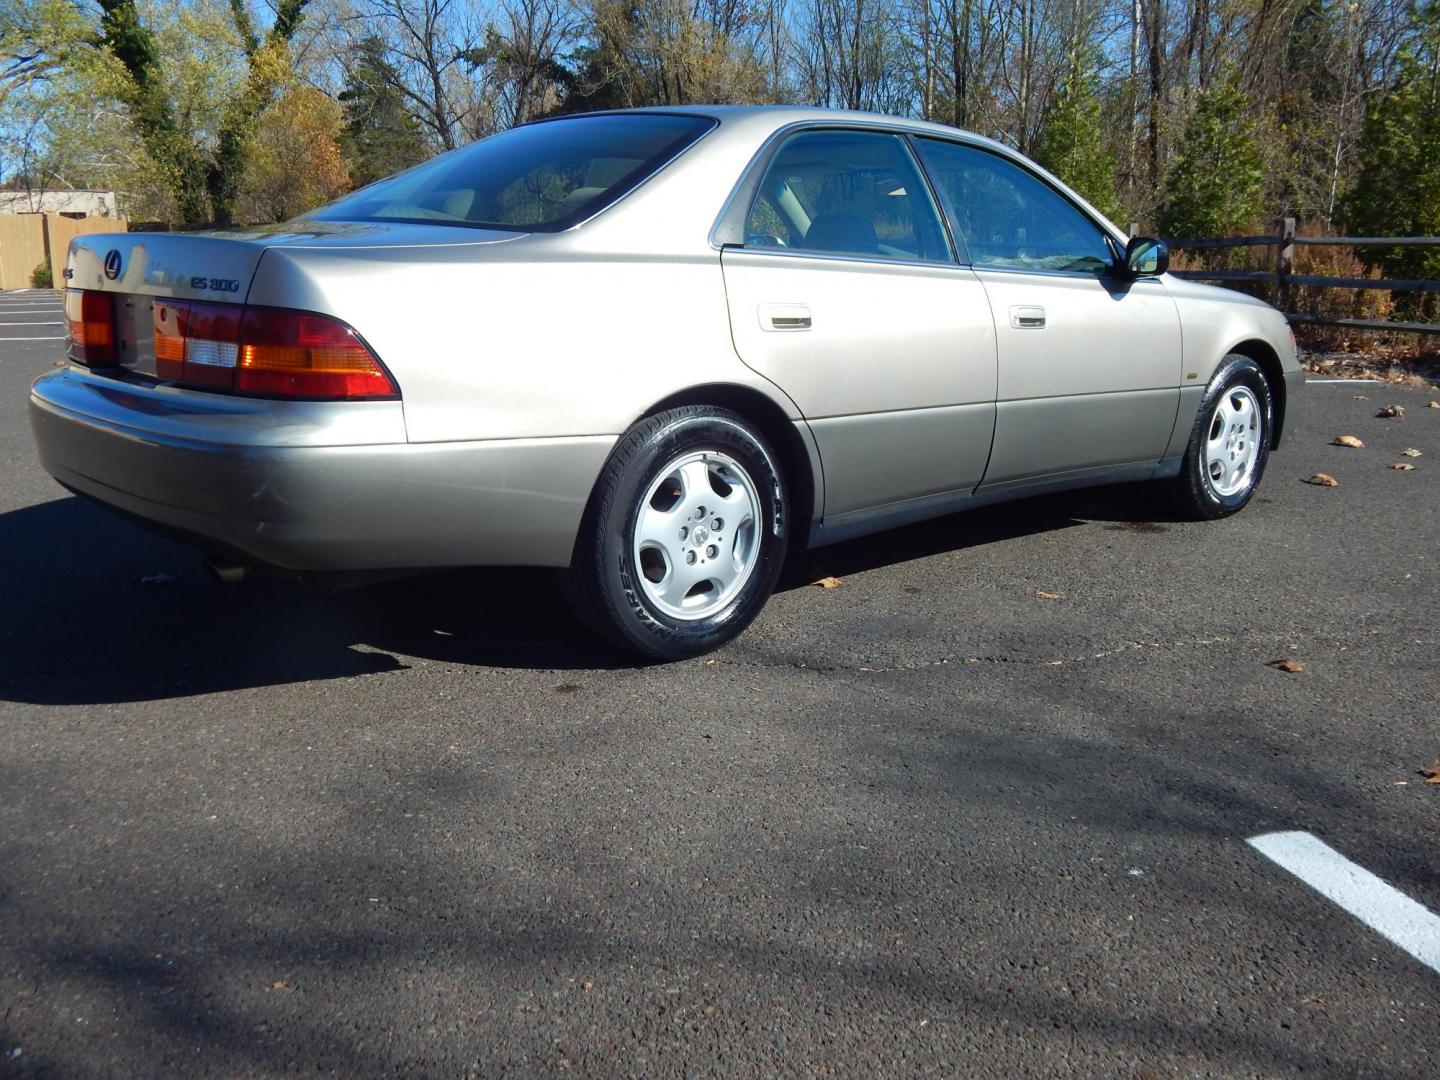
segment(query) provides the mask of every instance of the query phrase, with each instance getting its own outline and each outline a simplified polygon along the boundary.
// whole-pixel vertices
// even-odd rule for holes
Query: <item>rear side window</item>
[[[951,257],[937,210],[903,139],[888,133],[823,130],[794,134],[780,148],[762,180],[746,226],[746,246],[786,248],[802,251],[885,258],[950,261]]]
[[[501,228],[522,231],[559,231],[594,214],[649,177],[715,126],[711,119],[684,115],[631,114],[582,116],[523,126],[488,138],[363,189],[306,216],[321,220],[402,222]]]

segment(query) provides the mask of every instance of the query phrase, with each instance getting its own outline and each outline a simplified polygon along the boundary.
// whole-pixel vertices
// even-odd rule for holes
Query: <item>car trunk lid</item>
[[[81,292],[97,292],[107,295],[113,352],[103,365],[117,372],[158,379],[155,328],[165,318],[167,301],[244,304],[265,251],[278,247],[375,249],[493,244],[519,238],[522,234],[475,228],[386,223],[292,222],[283,225],[227,232],[102,234],[83,235],[71,242],[65,274],[67,317],[73,325],[81,321]]]
[[[265,250],[275,247],[348,248],[396,248],[495,244],[516,239],[525,234],[488,229],[422,224],[302,222],[228,232],[92,234],[73,239],[64,278],[69,288],[181,299],[242,302]]]

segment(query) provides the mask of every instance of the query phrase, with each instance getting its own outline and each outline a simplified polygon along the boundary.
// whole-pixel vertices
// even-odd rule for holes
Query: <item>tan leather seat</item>
[[[467,218],[475,199],[475,192],[470,189],[461,189],[450,194],[446,199],[443,205],[444,213],[450,216],[463,219]]]

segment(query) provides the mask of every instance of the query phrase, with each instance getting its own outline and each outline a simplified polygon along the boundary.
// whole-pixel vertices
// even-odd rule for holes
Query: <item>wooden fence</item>
[[[1340,318],[1290,311],[1291,288],[1304,286],[1366,290],[1440,292],[1440,280],[1416,279],[1352,278],[1293,273],[1295,247],[1300,246],[1388,247],[1415,246],[1440,246],[1440,237],[1349,237],[1296,235],[1296,218],[1286,217],[1278,235],[1230,237],[1166,239],[1172,249],[1208,249],[1270,247],[1274,249],[1273,270],[1171,270],[1177,277],[1223,282],[1241,282],[1267,284],[1272,287],[1272,302],[1293,323],[1308,323],[1374,330],[1440,335],[1440,323],[1428,323]],[[1130,234],[1135,235],[1137,227],[1132,225]]]
[[[49,260],[57,278],[63,266],[70,241],[77,235],[101,232],[127,232],[125,219],[98,216],[74,217],[52,213],[25,213],[21,214],[0,214],[0,289],[28,288],[31,284],[31,276],[37,266]]]

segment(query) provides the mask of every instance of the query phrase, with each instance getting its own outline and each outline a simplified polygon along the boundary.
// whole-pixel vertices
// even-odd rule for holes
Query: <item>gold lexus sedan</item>
[[[1285,317],[1260,301],[1170,277],[1163,242],[1127,237],[1054,177],[1002,145],[949,127],[855,113],[786,108],[695,107],[592,114],[533,123],[454,151],[277,228],[238,233],[79,236],[65,268],[70,362],[34,382],[30,410],[42,463],[60,483],[196,545],[228,577],[259,569],[329,583],[458,565],[531,565],[561,569],[576,613],[613,642],[654,659],[692,657],[736,637],[772,592],[787,553],[974,506],[1078,486],[1153,479],[1198,519],[1235,513],[1252,497],[1302,377]]]

